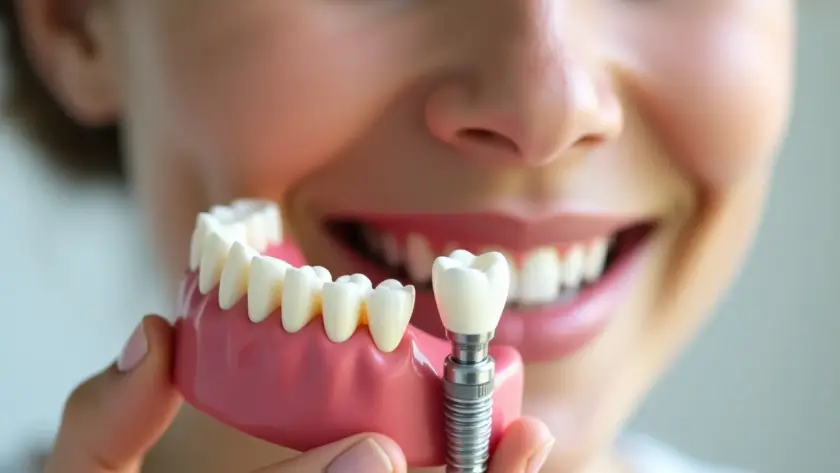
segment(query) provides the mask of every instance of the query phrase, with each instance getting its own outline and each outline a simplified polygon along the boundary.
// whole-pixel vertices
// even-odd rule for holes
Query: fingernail
[[[393,473],[393,466],[390,459],[385,451],[373,439],[367,439],[357,444],[336,458],[333,462],[327,469],[327,473]]]
[[[525,473],[538,473],[543,468],[554,445],[555,439],[552,438],[539,449],[529,460],[526,466]]]
[[[142,321],[136,328],[126,343],[120,356],[117,361],[117,367],[120,372],[127,372],[133,370],[142,362],[148,351],[148,342],[143,329]]]

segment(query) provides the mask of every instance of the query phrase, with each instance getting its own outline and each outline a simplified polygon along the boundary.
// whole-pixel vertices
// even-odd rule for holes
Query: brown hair
[[[37,144],[44,148],[49,159],[75,177],[123,177],[123,172],[117,125],[94,128],[82,126],[65,113],[49,92],[31,66],[23,44],[14,0],[0,0],[0,23],[6,30],[6,46],[7,66],[9,80],[5,105],[8,117],[17,127]]]

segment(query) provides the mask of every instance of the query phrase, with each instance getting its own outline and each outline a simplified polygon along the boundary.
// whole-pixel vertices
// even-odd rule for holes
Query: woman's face
[[[244,195],[280,201],[289,233],[312,263],[328,267],[335,276],[381,265],[388,259],[422,286],[432,259],[453,244],[476,251],[488,248],[505,250],[516,267],[517,287],[503,320],[512,320],[499,338],[520,348],[527,361],[525,411],[547,420],[558,440],[553,462],[571,464],[589,459],[612,436],[648,386],[699,325],[739,265],[760,214],[776,150],[787,119],[791,81],[792,6],[790,0],[321,0],[232,2],[228,0],[124,0],[101,11],[107,27],[96,29],[100,59],[119,98],[114,106],[124,125],[131,179],[150,216],[173,275],[184,267],[195,213]],[[621,281],[598,288],[616,263],[609,262],[600,281],[597,254],[585,269],[577,247],[596,255],[599,241],[615,240],[617,229],[653,225],[619,272]],[[366,244],[348,243],[346,233],[328,230],[337,221],[366,234]],[[436,314],[415,314],[419,325],[432,331]],[[574,340],[569,318],[584,327]]]

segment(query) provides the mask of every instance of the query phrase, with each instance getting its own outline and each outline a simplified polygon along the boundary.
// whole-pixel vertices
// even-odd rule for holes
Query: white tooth
[[[329,272],[324,268],[305,266],[300,268],[289,268],[286,272],[283,288],[282,299],[282,314],[281,318],[283,327],[288,333],[296,333],[305,327],[317,314],[320,309],[320,303],[322,286],[327,281],[322,277]]]
[[[426,238],[417,234],[412,234],[408,236],[406,244],[406,269],[409,276],[415,283],[426,283],[431,277],[431,271],[435,256],[432,251]]]
[[[510,286],[507,301],[512,302],[518,302],[520,298],[519,283],[520,278],[519,273],[520,275],[516,262],[508,258],[508,262],[510,267]]]
[[[259,253],[253,249],[239,242],[234,242],[230,249],[226,262],[220,276],[219,293],[219,304],[221,309],[226,310],[231,308],[238,303],[247,291],[249,275],[249,271],[252,259],[258,255]]]
[[[397,266],[403,263],[402,254],[396,237],[392,235],[384,235],[382,241],[382,246],[383,256],[386,262],[387,263],[392,266]]]
[[[215,217],[221,222],[225,224],[231,223],[237,219],[237,213],[232,207],[228,206],[221,205],[218,205],[211,207],[210,212]]]
[[[332,282],[332,278],[331,274],[329,270],[321,266],[313,266],[312,269],[319,280],[323,283],[328,282]]]
[[[493,248],[489,248],[482,251],[487,252],[497,251],[505,257],[508,263],[510,274],[510,283],[507,302],[515,302],[519,300],[518,291],[518,282],[519,276],[516,262],[509,252],[504,250]]]
[[[252,260],[248,284],[248,314],[251,321],[257,323],[264,320],[281,305],[282,286],[288,269],[293,267],[281,260],[265,256],[257,256]]]
[[[192,235],[190,251],[190,269],[195,272],[199,267],[204,244],[211,231],[219,233],[222,231],[220,222],[214,216],[209,213],[202,212],[197,215],[194,231]]]
[[[247,215],[261,211],[271,206],[276,206],[276,204],[270,200],[255,198],[243,198],[234,200],[231,206],[239,215]]]
[[[266,204],[266,207],[263,209],[264,221],[267,233],[266,235],[268,244],[275,245],[282,243],[283,239],[283,228],[280,210],[279,206],[275,203],[271,202]]]
[[[461,334],[482,334],[494,331],[502,314],[507,299],[510,282],[510,272],[507,261],[501,253],[495,252],[486,253],[477,257],[466,251],[456,251],[449,257],[440,257],[435,260],[432,279],[435,298],[443,324],[449,331]]]
[[[525,258],[519,272],[519,301],[525,304],[543,304],[556,300],[560,291],[560,286],[563,280],[563,268],[557,251],[553,248],[540,248],[529,253]]]
[[[264,213],[259,211],[249,215],[243,222],[246,228],[247,240],[249,245],[259,252],[265,252],[268,246],[268,226]]]
[[[199,289],[202,294],[207,294],[218,284],[233,241],[220,233],[210,231],[202,245],[202,254],[199,266]]]
[[[340,276],[335,282],[340,283],[354,283],[362,289],[365,296],[372,290],[372,283],[368,277],[362,274],[358,274]]]
[[[370,332],[376,346],[383,352],[392,352],[399,346],[409,322],[413,311],[415,299],[415,289],[412,285],[404,286],[395,280],[386,280],[369,293],[366,302],[368,323]]]
[[[585,259],[585,250],[582,246],[576,245],[565,255],[565,258],[562,264],[564,280],[563,285],[564,289],[578,289],[583,278],[583,270]]]
[[[460,263],[464,266],[469,266],[476,259],[476,255],[466,250],[460,249],[456,249],[449,254],[449,258],[456,261]]]
[[[326,282],[322,289],[322,307],[324,328],[329,340],[335,343],[341,343],[348,340],[354,333],[359,323],[363,302],[371,286],[370,280],[361,275],[352,275],[363,277],[362,284],[357,284],[352,276],[342,276],[334,282]]]
[[[586,252],[583,268],[583,276],[585,281],[589,283],[595,282],[602,274],[606,260],[609,244],[607,239],[600,239],[593,243]]]
[[[245,221],[241,221],[239,222],[235,222],[225,225],[225,231],[229,236],[232,241],[238,241],[246,243],[248,242],[248,230]]]
[[[260,199],[252,198],[241,198],[233,201],[232,207],[236,209],[243,209],[247,212],[251,211],[258,208],[262,207],[264,201]]]
[[[267,245],[275,245],[282,242],[282,223],[281,223],[279,206],[272,201],[260,199],[240,199],[234,202],[234,208],[241,209],[248,214],[256,216],[262,221],[263,235]]]
[[[247,228],[243,216],[243,209],[239,209],[227,206],[215,206],[210,209],[210,214],[214,216],[220,223],[226,236],[235,241],[247,242]]]

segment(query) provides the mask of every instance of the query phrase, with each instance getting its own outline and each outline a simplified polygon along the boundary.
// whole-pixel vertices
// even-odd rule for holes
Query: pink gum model
[[[247,316],[247,296],[229,310],[223,311],[218,305],[218,287],[204,295],[198,290],[196,272],[188,272],[184,279],[179,300],[174,378],[188,403],[219,421],[250,435],[287,448],[304,451],[359,433],[374,432],[388,436],[400,445],[410,467],[436,466],[445,464],[444,410],[441,378],[443,362],[450,350],[449,343],[409,326],[398,348],[386,354],[376,348],[368,331],[361,326],[348,341],[338,344],[329,341],[318,318],[298,333],[288,334],[279,323],[279,308],[266,322],[252,323]],[[523,384],[521,357],[513,348],[495,347],[491,352],[496,361],[492,446],[511,422],[520,416]],[[268,254],[296,266],[305,264],[298,250],[288,243],[269,249]]]

